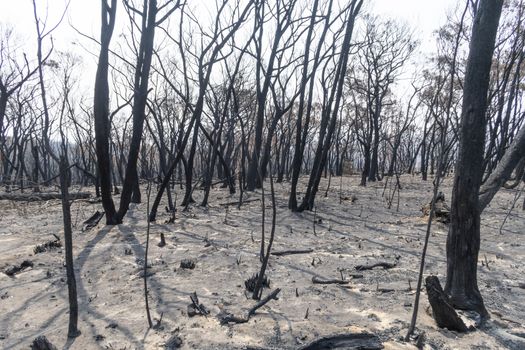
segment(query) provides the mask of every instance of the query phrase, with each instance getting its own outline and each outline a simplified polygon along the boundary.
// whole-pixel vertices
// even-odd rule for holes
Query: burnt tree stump
[[[57,348],[51,343],[49,341],[45,336],[40,336],[36,338],[35,338],[30,346],[31,350],[57,350]]]
[[[469,330],[452,305],[448,297],[444,292],[440,284],[439,279],[435,276],[427,276],[425,280],[426,284],[426,289],[430,305],[431,305],[434,319],[439,327],[460,332],[465,332]]]

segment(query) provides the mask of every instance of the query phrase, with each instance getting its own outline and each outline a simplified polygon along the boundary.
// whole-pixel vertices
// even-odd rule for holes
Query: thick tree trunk
[[[480,243],[480,208],[478,194],[481,183],[485,140],[487,100],[491,64],[494,46],[503,0],[481,0],[474,21],[464,84],[464,90],[461,120],[458,159],[451,204],[451,219],[447,241],[447,277],[445,291],[456,308],[476,311],[483,317],[488,317],[477,283],[477,268]]]

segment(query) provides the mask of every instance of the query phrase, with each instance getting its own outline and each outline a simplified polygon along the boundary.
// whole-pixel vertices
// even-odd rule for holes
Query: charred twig
[[[147,279],[148,275],[147,271],[148,265],[148,252],[149,248],[150,228],[150,224],[151,224],[150,220],[147,220],[146,241],[144,261],[143,270],[143,279],[144,293],[146,312],[149,328],[152,328],[153,326],[150,313],[148,295]],[[148,215],[150,207],[151,183],[149,181],[147,191],[147,205],[146,218],[148,218],[147,214]]]
[[[317,209],[318,208],[314,207],[314,211],[313,226],[313,232],[315,236],[317,236],[316,229],[316,223]]]
[[[261,188],[263,196],[262,197],[263,210],[262,215],[262,232],[263,234],[261,240],[261,254],[262,260],[261,268],[259,273],[259,277],[255,286],[252,296],[253,300],[260,300],[262,294],[263,286],[263,280],[270,256],[271,250],[275,236],[276,220],[277,213],[276,208],[276,203],[274,185],[272,173],[270,171],[269,177],[270,181],[270,185],[272,204],[272,218],[270,235],[265,255],[264,253],[264,219],[265,221],[264,212],[264,185],[261,176],[261,182],[262,186]],[[273,162],[269,161],[269,168],[272,169],[272,163]]]
[[[222,326],[229,323],[244,323],[248,322],[251,316],[254,315],[257,310],[273,299],[277,300],[277,295],[280,293],[281,289],[277,288],[257,303],[250,309],[247,312],[245,316],[240,317],[232,314],[226,313],[222,313],[218,315],[219,320]]]
[[[277,251],[271,252],[271,255],[277,256],[281,256],[299,254],[305,254],[312,253],[313,251],[313,249],[301,249],[297,250],[291,250]]]
[[[97,225],[101,219],[105,214],[105,212],[101,212],[97,210],[92,216],[83,222],[83,226],[82,231],[85,231],[89,230]]]
[[[371,270],[377,267],[381,267],[384,269],[390,269],[396,267],[398,263],[398,259],[396,259],[396,261],[392,263],[386,262],[380,262],[368,265],[359,265],[355,266],[355,269],[358,271]]]
[[[517,201],[525,189],[525,183],[524,186],[522,186],[521,190],[516,193],[512,204],[503,221],[499,229],[499,233],[502,234],[503,228],[505,224],[513,209],[515,208]],[[487,266],[488,268],[488,263]]]
[[[200,303],[197,295],[196,292],[192,292],[194,293],[190,294],[190,298],[192,302],[192,304],[188,305],[188,316],[192,317],[198,314],[202,315],[207,316],[210,312],[204,305]]]
[[[336,279],[325,279],[315,276],[313,277],[312,278],[312,282],[315,284],[348,284],[349,282],[348,280]]]

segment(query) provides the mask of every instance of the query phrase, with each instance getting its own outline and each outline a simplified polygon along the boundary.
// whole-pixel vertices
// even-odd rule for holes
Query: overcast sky
[[[432,32],[446,21],[446,13],[452,9],[458,4],[458,0],[365,0],[365,6],[373,13],[405,21],[414,28],[416,33],[425,47],[429,44],[433,44]],[[70,27],[68,21],[84,32],[98,37],[100,18],[100,2],[96,0],[71,0],[66,22],[61,26],[55,35],[59,47],[69,46],[78,37]],[[14,1],[0,0],[0,22],[10,24],[16,28],[17,33],[27,38],[33,36],[34,30],[34,22],[31,0],[18,0]],[[47,8],[49,15],[49,23],[55,23],[63,11],[65,6],[66,0],[36,0],[40,7],[40,16],[44,16]],[[209,0],[189,0],[190,2],[206,4]]]
[[[365,0],[364,9],[380,16],[394,19],[405,22],[413,29],[416,37],[420,42],[420,52],[424,52],[415,60],[420,62],[424,61],[424,56],[428,56],[435,52],[435,40],[432,33],[447,21],[447,13],[451,13],[463,1],[451,0]],[[84,58],[85,72],[94,79],[95,56],[87,54],[84,47],[88,46],[96,53],[93,45],[79,35],[72,29],[71,24],[85,34],[98,38],[100,34],[100,0],[71,0],[64,21],[53,34],[56,50],[72,51]],[[28,45],[24,50],[31,54],[35,47],[35,29],[32,0],[0,0],[0,23],[12,26],[20,39],[19,46],[24,47]],[[56,23],[63,13],[66,6],[66,0],[36,0],[39,7],[39,16],[43,18],[48,15],[47,21],[49,28]],[[188,0],[191,5],[205,10],[199,12],[199,16],[209,17],[211,12],[207,9],[213,8],[214,0]],[[121,14],[115,30],[115,34],[125,31],[128,24]],[[91,82],[86,75],[85,83],[89,86]],[[118,5],[122,10],[122,2],[118,0]]]

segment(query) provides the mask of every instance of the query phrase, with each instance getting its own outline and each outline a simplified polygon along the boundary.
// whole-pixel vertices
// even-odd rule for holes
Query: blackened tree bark
[[[132,200],[137,201],[138,180],[137,163],[141,145],[148,91],[149,77],[153,52],[154,37],[156,24],[156,18],[158,9],[156,0],[145,1],[142,11],[134,9],[130,4],[126,2],[126,8],[135,13],[138,13],[141,18],[141,35],[140,42],[137,54],[137,60],[135,68],[133,103],[132,110],[133,127],[125,173],[120,203],[118,213],[118,221],[121,222],[129,207]]]
[[[267,9],[268,4],[262,2],[257,6],[256,19],[260,23],[258,37],[256,41],[256,69],[257,111],[255,123],[255,134],[251,158],[248,165],[247,178],[247,191],[253,191],[257,184],[257,174],[260,167],[260,161],[261,151],[263,144],[263,130],[266,111],[267,99],[272,79],[275,72],[275,64],[281,40],[285,32],[292,24],[292,13],[297,0],[289,1],[277,0],[275,10],[277,14],[277,26],[272,44],[267,67],[263,67],[263,35],[265,27],[264,24],[266,20],[266,10],[273,16],[272,9]],[[258,83],[262,81],[262,86]]]
[[[226,181],[230,189],[230,194],[235,193],[234,183],[227,162],[222,157],[222,154],[219,147],[223,128],[228,114],[231,113],[230,105],[235,87],[236,79],[239,71],[243,56],[246,51],[244,48],[237,59],[233,73],[230,74],[227,67],[225,68],[228,72],[229,83],[227,87],[223,92],[224,96],[222,96],[224,99],[222,106],[222,113],[217,117],[219,125],[215,142],[212,142],[211,137],[210,138],[211,148],[217,148],[215,152],[213,150],[207,175],[205,179],[204,197],[201,203],[201,206],[207,206],[210,191],[214,165],[218,156],[222,159],[222,168],[220,168],[225,174],[227,178]],[[215,112],[219,113],[220,104]]]
[[[109,56],[109,46],[114,28],[116,13],[116,0],[111,0],[111,7],[106,0],[101,0],[101,28],[100,51],[95,81],[94,100],[94,121],[98,174],[100,181],[100,188],[103,205],[106,217],[106,224],[113,225],[120,223],[118,219],[111,193],[111,160],[109,147],[110,129],[111,131],[109,116],[109,89],[108,78]]]
[[[11,49],[17,46],[13,43],[16,39],[11,28],[1,28],[0,37],[0,126],[0,149],[2,153],[0,156],[4,164],[0,164],[5,167],[8,162],[7,156],[3,151],[3,147],[6,140],[5,129],[5,118],[8,102],[15,92],[19,91],[23,85],[27,83],[34,75],[38,71],[38,67],[34,68],[30,68],[29,64],[25,55],[22,66],[17,63],[17,57],[18,52]],[[50,51],[47,56],[41,61],[45,62],[51,53]]]
[[[478,195],[481,184],[485,141],[487,97],[492,59],[499,20],[504,0],[480,0],[474,21],[473,26],[464,84],[464,91],[459,134],[460,140],[451,205],[451,219],[447,241],[447,275],[445,291],[456,308],[476,311],[484,318],[489,316],[478,288],[477,277],[477,268],[480,243],[480,208]]]
[[[480,190],[479,202],[480,212],[482,212],[492,199],[499,189],[510,177],[513,171],[521,160],[522,160],[525,154],[525,127],[522,127],[518,134],[504,154],[503,157],[495,169],[481,187]],[[519,183],[521,173],[517,172],[517,182]]]
[[[352,0],[349,9],[349,13],[345,25],[345,33],[342,45],[339,59],[336,69],[333,83],[330,90],[330,95],[323,109],[323,119],[321,123],[325,125],[323,131],[323,125],[321,125],[319,141],[311,174],[309,180],[305,195],[298,210],[301,211],[313,209],[315,199],[323,169],[327,159],[328,152],[332,142],[332,137],[334,132],[339,111],[350,51],[351,43],[355,20],[361,8],[363,0]]]
[[[156,0],[145,0],[142,11],[137,10],[126,1],[125,2],[127,11],[130,13],[138,14],[141,19],[141,35],[137,55],[137,60],[135,68],[133,104],[132,108],[133,124],[132,137],[130,143],[129,151],[119,209],[117,215],[117,220],[121,222],[128,209],[133,197],[135,202],[140,200],[138,183],[137,162],[140,150],[144,125],[149,82],[149,76],[153,52],[155,28],[163,22],[177,9],[181,6],[180,0],[176,2],[157,20],[158,9]],[[166,8],[167,4],[163,4],[160,9]]]
[[[68,338],[74,338],[80,335],[77,325],[78,321],[78,307],[76,283],[74,268],[72,236],[72,227],[70,206],[68,189],[69,167],[67,156],[63,155],[60,158],[60,182],[64,229],[65,249],[65,256],[69,303],[69,315]]]
[[[295,144],[292,165],[292,171],[290,193],[288,206],[292,211],[296,211],[298,207],[297,202],[297,187],[303,161],[306,141],[311,111],[312,111],[313,91],[315,83],[315,73],[320,61],[321,50],[322,44],[330,27],[330,17],[333,1],[329,0],[328,9],[325,18],[324,27],[320,37],[320,41],[316,50],[313,62],[313,68],[310,75],[308,75],[310,51],[312,36],[315,30],[315,26],[318,9],[318,1],[314,2],[306,41],[302,72],[299,100],[299,106],[296,118],[296,127]],[[306,89],[309,80],[309,89],[307,93]],[[305,101],[306,103],[306,114],[305,111]],[[305,119],[303,124],[303,115]]]
[[[401,69],[416,47],[416,42],[412,39],[412,35],[408,28],[391,21],[383,22],[374,17],[367,17],[366,22],[364,42],[358,52],[359,64],[353,73],[362,72],[360,78],[358,74],[354,80],[355,87],[364,98],[368,117],[371,136],[366,139],[370,142],[365,148],[372,154],[364,156],[369,158],[369,168],[365,170],[368,176],[368,181],[380,181],[380,146],[385,122],[384,111],[386,106],[392,104],[391,97],[391,86],[400,73]]]
[[[250,0],[239,14],[238,19],[226,28],[221,27],[220,15],[226,5],[225,1],[219,9],[212,39],[203,50],[198,58],[199,62],[199,91],[197,100],[194,107],[192,107],[192,116],[188,127],[188,131],[185,135],[182,141],[178,151],[163,180],[152,206],[149,217],[149,221],[155,221],[158,207],[164,191],[168,185],[171,177],[179,160],[183,158],[183,153],[190,135],[191,128],[194,124],[196,134],[199,128],[203,131],[212,144],[213,142],[205,132],[200,123],[200,119],[203,112],[205,93],[209,83],[213,66],[216,62],[222,49],[234,35],[240,27],[247,19],[249,13],[250,13],[255,0]],[[186,205],[191,194],[187,188],[182,205]],[[188,161],[185,165],[186,171],[192,171],[192,164]],[[184,100],[189,101],[189,96],[186,96]],[[207,54],[210,55],[206,61]],[[185,103],[189,106],[189,102]],[[222,159],[221,155],[218,159]],[[217,153],[219,148],[216,148]]]

